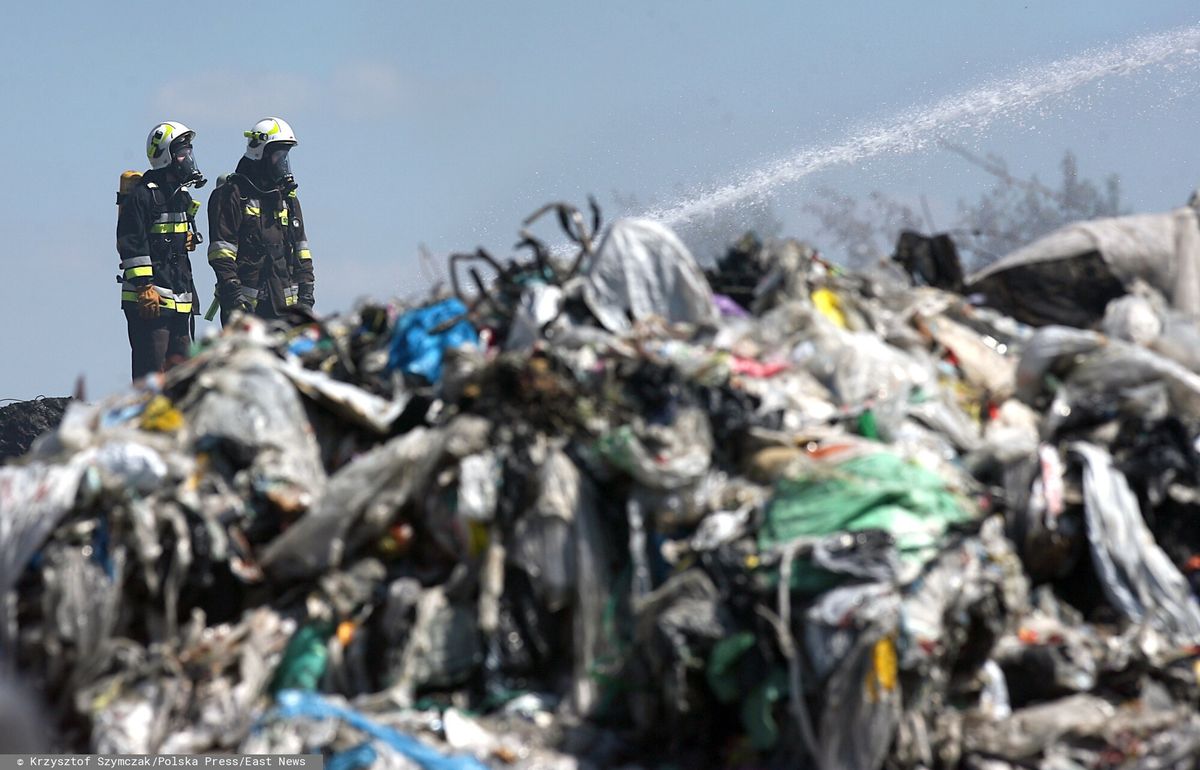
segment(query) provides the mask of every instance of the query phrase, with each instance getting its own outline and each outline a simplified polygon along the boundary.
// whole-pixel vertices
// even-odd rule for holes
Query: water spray
[[[642,215],[672,226],[751,200],[759,200],[771,192],[811,174],[832,167],[853,163],[884,154],[904,154],[920,151],[953,132],[981,129],[998,119],[1024,112],[1044,101],[1106,78],[1127,75],[1158,66],[1194,66],[1200,63],[1200,24],[1139,37],[1112,48],[1100,49],[1028,69],[1015,76],[998,80],[944,99],[928,107],[913,109],[834,144],[808,148],[748,173],[737,180],[674,203],[649,210]]]

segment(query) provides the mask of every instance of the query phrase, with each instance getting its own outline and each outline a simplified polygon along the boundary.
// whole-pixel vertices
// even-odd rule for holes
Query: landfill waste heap
[[[0,641],[6,665],[44,699],[43,747],[94,752],[323,752],[332,770],[355,768],[799,767],[841,770],[880,768],[1194,768],[1200,760],[1200,359],[1200,329],[1175,288],[1200,262],[1174,229],[1131,270],[1098,237],[1013,255],[975,276],[963,276],[950,242],[907,234],[894,262],[860,274],[833,267],[803,242],[742,240],[706,274],[668,227],[636,218],[611,224],[559,203],[532,216],[556,215],[572,246],[565,255],[522,229],[519,256],[503,262],[482,251],[450,258],[452,289],[421,303],[363,304],[352,312],[290,326],[237,317],[184,363],[98,403],[71,402],[60,426],[0,473]],[[1188,207],[1156,222],[1197,230],[1196,212]],[[1038,276],[1053,275],[1053,293],[1038,290]],[[1100,233],[1129,221],[1086,223]]]

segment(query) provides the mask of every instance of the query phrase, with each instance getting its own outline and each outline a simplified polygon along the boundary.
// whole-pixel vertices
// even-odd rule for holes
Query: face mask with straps
[[[263,163],[268,181],[276,185],[280,192],[287,194],[298,187],[291,169],[289,153],[291,145],[284,145],[274,148],[268,147],[264,154]]]
[[[173,173],[179,180],[180,185],[184,187],[193,186],[198,189],[203,187],[207,181],[196,165],[192,147],[190,142],[173,149],[171,169]]]

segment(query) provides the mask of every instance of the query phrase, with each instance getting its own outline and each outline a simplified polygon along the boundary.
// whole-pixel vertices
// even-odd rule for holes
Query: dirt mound
[[[39,398],[28,401],[11,403],[0,407],[0,463],[19,456],[27,452],[36,438],[59,425],[70,398]]]

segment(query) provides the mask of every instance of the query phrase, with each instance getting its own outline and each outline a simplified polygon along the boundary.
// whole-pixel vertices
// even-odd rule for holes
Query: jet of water
[[[717,210],[764,198],[767,194],[815,172],[885,154],[901,154],[919,151],[951,133],[967,130],[979,130],[998,119],[1021,113],[1044,101],[1107,77],[1128,75],[1152,67],[1200,61],[1200,24],[1140,37],[1112,48],[1098,50],[1028,69],[1015,76],[993,82],[947,98],[928,107],[911,110],[835,144],[803,149],[795,154],[751,172],[730,183],[646,212],[642,215],[674,226]]]

